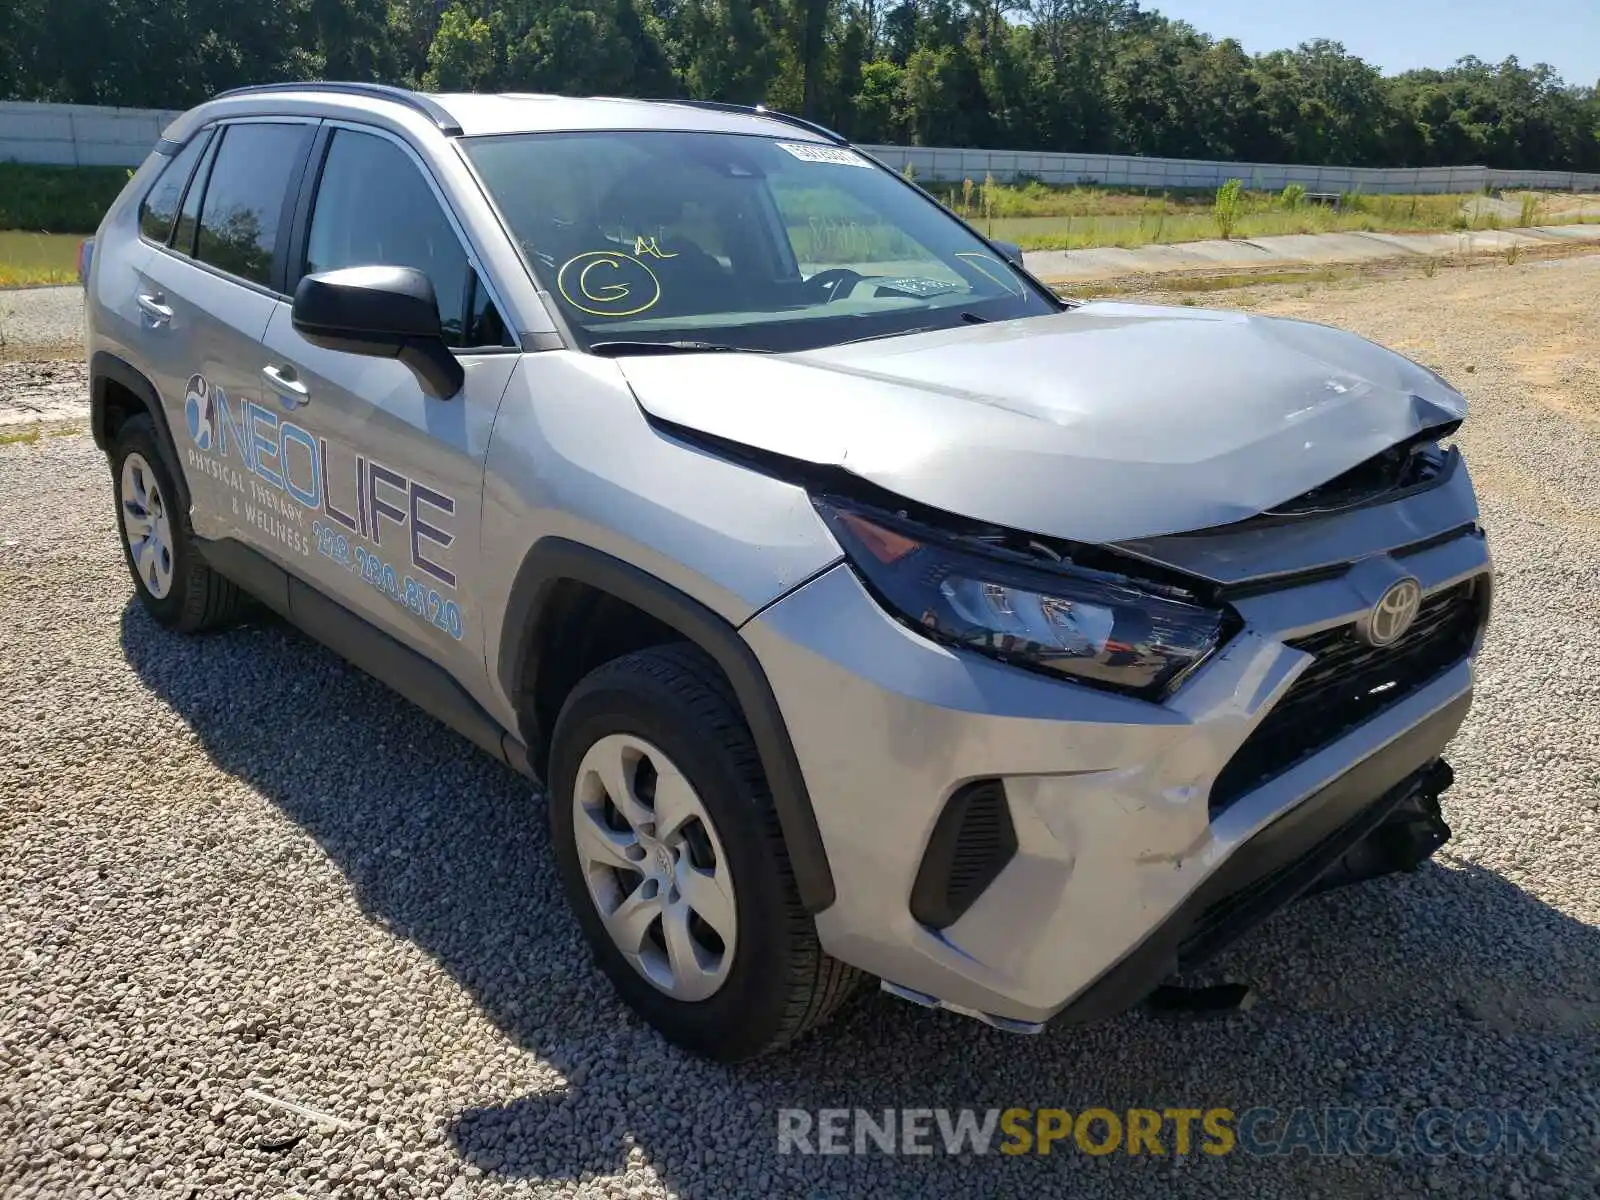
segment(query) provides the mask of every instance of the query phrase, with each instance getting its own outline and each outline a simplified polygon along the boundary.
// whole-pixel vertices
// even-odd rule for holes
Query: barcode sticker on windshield
[[[779,147],[801,161],[871,168],[870,164],[863,158],[851,150],[842,148],[805,143],[780,143]]]

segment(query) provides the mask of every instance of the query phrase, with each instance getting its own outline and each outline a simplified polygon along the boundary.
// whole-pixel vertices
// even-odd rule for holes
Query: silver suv
[[[1451,778],[1440,754],[1463,720],[1490,595],[1490,562],[1466,468],[1447,440],[1465,413],[1462,397],[1433,373],[1360,338],[1319,325],[1200,310],[1063,301],[925,193],[825,129],[775,112],[724,105],[522,95],[424,95],[366,85],[302,84],[231,92],[178,118],[103,222],[86,270],[94,436],[108,454],[127,560],[140,602],[161,625],[198,632],[265,605],[547,789],[551,842],[571,905],[599,963],[626,1001],[676,1043],[730,1061],[778,1047],[825,1019],[866,975],[895,995],[1019,1031],[1109,1015],[1152,996],[1196,998],[1163,983],[1301,893],[1418,865],[1448,837],[1437,798]]]

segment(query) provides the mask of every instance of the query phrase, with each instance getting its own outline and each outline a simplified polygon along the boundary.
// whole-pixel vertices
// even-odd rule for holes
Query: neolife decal
[[[316,436],[262,404],[230,398],[222,387],[196,373],[186,386],[185,417],[192,444],[185,455],[190,469],[214,479],[230,490],[234,514],[295,557],[319,554],[347,570],[412,613],[459,640],[464,636],[460,609],[454,597],[457,576],[439,560],[454,541],[455,498],[344,446]]]

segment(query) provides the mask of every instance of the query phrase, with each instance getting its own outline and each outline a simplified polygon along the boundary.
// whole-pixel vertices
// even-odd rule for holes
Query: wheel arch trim
[[[190,502],[186,478],[158,391],[148,377],[122,358],[102,350],[92,354],[90,368],[91,431],[96,447],[109,453],[109,436],[107,426],[107,383],[114,382],[124,388],[143,404],[156,428],[158,447],[179,490],[183,510],[187,512]]]
[[[557,536],[535,541],[519,567],[507,605],[496,670],[505,695],[515,700],[523,690],[521,683],[537,650],[540,619],[554,588],[564,581],[576,582],[613,595],[677,631],[713,658],[729,680],[752,735],[773,798],[802,905],[813,914],[828,908],[837,896],[820,831],[796,753],[776,698],[756,654],[733,625],[700,602],[645,571],[590,546]],[[542,730],[521,730],[531,748],[543,737]]]

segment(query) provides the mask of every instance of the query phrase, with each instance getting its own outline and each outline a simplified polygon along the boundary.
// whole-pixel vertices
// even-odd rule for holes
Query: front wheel
[[[726,1062],[750,1058],[788,1043],[829,1017],[852,991],[859,974],[821,951],[811,918],[801,906],[771,798],[753,742],[729,688],[712,660],[686,643],[637,652],[601,666],[579,683],[561,710],[553,735],[549,796],[552,837],[565,890],[598,962],[626,1002],[670,1040],[696,1053]]]

